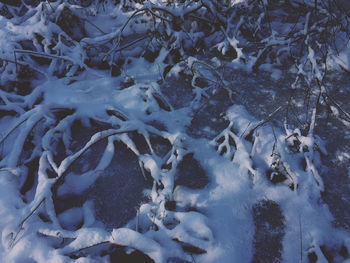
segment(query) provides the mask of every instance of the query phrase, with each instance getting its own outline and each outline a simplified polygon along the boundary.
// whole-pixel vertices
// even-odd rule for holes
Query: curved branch
[[[61,163],[57,170],[58,176],[56,181],[53,185],[53,187],[56,187],[64,178],[68,170],[72,165],[74,163],[92,146],[102,140],[115,135],[127,133],[135,131],[137,129],[132,129],[118,130],[110,129],[112,130],[107,130],[94,134],[91,138],[86,144],[83,148],[74,154],[65,158]]]

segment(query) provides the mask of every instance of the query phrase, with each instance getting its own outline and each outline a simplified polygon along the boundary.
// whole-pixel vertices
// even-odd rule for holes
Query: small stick
[[[274,138],[274,142],[271,155],[272,157],[275,152],[277,144],[277,138],[276,134],[274,130],[274,128],[270,120],[267,122],[269,123],[273,133]]]
[[[95,24],[90,21],[87,19],[83,19],[84,21],[88,23],[94,27],[103,34],[105,35],[108,33],[105,32]]]
[[[25,118],[14,126],[8,133],[7,131],[7,134],[3,137],[2,138],[0,141],[0,145],[1,144],[8,138],[8,136],[22,124],[30,118],[28,117],[26,118]]]
[[[152,225],[152,230],[155,230],[155,215],[153,216]]]
[[[326,93],[321,94],[323,95],[329,99],[344,115],[350,120],[350,114],[348,113],[344,110],[342,108],[335,100]]]
[[[50,2],[50,0],[47,0],[48,3],[53,12],[55,13],[55,11],[52,6]]]
[[[19,234],[23,228],[24,223],[35,213],[44,202],[46,198],[44,197],[34,209],[23,219],[19,225],[19,229],[16,234],[11,243],[9,247],[12,248]]]
[[[194,260],[193,254],[190,254],[192,259],[194,263],[196,263],[195,258]]]
[[[16,51],[13,51],[14,55],[15,62],[16,68],[16,73],[18,73],[18,68],[16,55]]]
[[[192,121],[196,118],[199,112],[214,98],[220,94],[223,89],[222,86],[218,91],[209,97],[199,108],[194,114],[192,118]]]
[[[138,42],[139,42],[149,37],[147,34],[146,36],[142,37],[131,42],[122,47],[121,47],[113,51],[116,52],[122,51],[122,50],[127,48],[137,43]]]
[[[64,56],[58,56],[56,55],[43,53],[29,50],[20,50],[16,49],[15,51],[14,49],[15,62],[16,60],[16,53],[20,53],[27,54],[40,57],[43,57],[55,59],[60,59],[68,61],[74,63],[74,62],[71,58]],[[17,67],[17,62],[16,65]]]
[[[70,253],[69,254],[69,255],[73,255],[83,251],[84,250],[91,248],[96,247],[100,245],[107,244],[113,245],[116,244],[110,241],[103,241],[98,243],[85,247],[81,248]]]
[[[241,135],[240,136],[241,139],[242,137],[248,129],[250,126],[252,122],[250,121],[247,125],[245,129]]]
[[[139,222],[140,212],[138,208],[136,208],[137,212],[137,216],[136,227],[136,232],[139,232]]]
[[[300,263],[304,262],[303,261],[302,252],[303,243],[302,242],[302,235],[301,220],[301,216],[299,213],[299,227],[300,243]]]
[[[45,73],[38,69],[27,63],[26,63],[19,61],[16,60],[16,55],[14,51],[15,62],[14,60],[4,59],[6,58],[0,58],[0,61],[4,61],[8,63],[11,63],[16,64],[16,73],[18,73],[17,67],[18,65],[23,66],[27,66],[39,73],[43,74],[44,76],[45,74]]]
[[[279,106],[277,109],[270,114],[269,115],[266,119],[260,122],[251,130],[250,130],[249,134],[244,138],[251,137],[252,137],[255,130],[262,126],[268,122],[270,122],[271,118],[279,111],[283,108],[283,106]]]

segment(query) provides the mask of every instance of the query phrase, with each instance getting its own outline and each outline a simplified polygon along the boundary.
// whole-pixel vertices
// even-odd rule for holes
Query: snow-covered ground
[[[345,167],[347,159],[347,129],[335,124],[338,120],[331,117],[332,127],[338,127],[339,136],[345,136],[342,144],[335,139],[324,146],[329,149],[328,155],[310,154],[314,138],[309,134],[299,136],[302,146],[292,149],[295,145],[286,138],[291,138],[292,131],[283,129],[283,121],[277,113],[269,123],[259,126],[259,121],[278,107],[285,97],[280,86],[282,81],[270,80],[265,74],[241,76],[235,88],[238,93],[231,101],[226,94],[216,97],[194,116],[191,109],[191,91],[189,82],[172,77],[161,85],[151,81],[157,75],[145,77],[142,68],[132,72],[136,84],[123,89],[116,78],[91,75],[68,85],[65,80],[50,80],[38,87],[44,94],[44,100],[22,124],[40,133],[52,118],[50,109],[71,108],[76,112],[62,119],[56,126],[57,135],[62,137],[67,149],[61,151],[58,143],[51,145],[56,152],[45,151],[41,154],[38,181],[25,194],[27,200],[21,200],[17,193],[21,178],[20,169],[2,168],[1,214],[2,256],[10,262],[20,262],[30,257],[35,262],[70,261],[65,255],[86,256],[86,260],[99,256],[85,248],[105,242],[109,242],[139,250],[157,262],[175,262],[179,259],[200,262],[295,262],[314,253],[320,258],[328,253],[337,258],[334,262],[341,262],[342,254],[338,252],[349,247],[348,231],[333,225],[333,210],[337,224],[348,227],[347,209],[348,191],[331,192],[330,188],[347,187],[340,166],[329,165],[330,173],[324,173],[322,164],[325,157],[333,163],[337,160]],[[21,157],[15,152],[19,134],[15,131],[7,137],[2,150],[6,157],[2,162],[16,163]],[[65,175],[65,182],[57,187],[52,196],[50,188],[58,179],[51,179],[44,167]],[[7,132],[23,120],[15,118],[3,125]],[[35,143],[44,147],[48,140],[48,133]],[[65,129],[71,121],[78,121],[70,131]],[[34,121],[41,118],[46,119],[34,128]],[[321,123],[314,128],[315,135],[322,128]],[[328,135],[326,130],[321,130],[320,136]],[[106,110],[113,110],[115,115],[108,115]],[[321,149],[324,143],[320,139],[317,143]],[[310,151],[298,151],[308,146]],[[256,127],[250,138],[247,136]],[[344,120],[341,125],[349,126]],[[322,199],[323,190],[326,196]]]
[[[66,262],[231,262],[350,262],[350,168],[350,115],[347,49],[333,58],[346,73],[330,72],[317,93],[309,87],[318,87],[314,82],[306,83],[309,76],[300,65],[297,71],[261,63],[262,52],[252,59],[239,54],[238,39],[227,37],[215,46],[219,53],[218,57],[210,60],[204,56],[216,54],[216,50],[202,50],[202,60],[191,56],[172,64],[165,74],[166,60],[178,59],[163,47],[151,63],[140,46],[123,50],[122,54],[129,58],[119,67],[104,69],[100,59],[106,47],[98,44],[113,40],[113,48],[141,40],[144,28],[154,25],[147,20],[125,26],[137,14],[119,6],[109,10],[104,8],[114,5],[97,4],[100,10],[69,5],[77,14],[92,20],[74,28],[74,32],[63,33],[49,16],[57,17],[59,26],[68,28],[59,13],[75,18],[64,2],[48,1],[27,9],[26,14],[10,20],[0,17],[0,47],[6,67],[2,67],[0,98],[0,154],[0,261],[17,263]],[[18,43],[29,52],[32,44],[44,51],[34,54],[43,56],[52,62],[19,56]],[[22,71],[30,61],[35,71],[26,82],[15,76],[19,66]],[[315,51],[309,48],[306,61],[317,79],[321,73],[316,66]],[[39,38],[39,33],[56,41],[54,45]],[[85,45],[91,44],[89,62],[85,58]],[[236,58],[227,58],[230,47],[235,49]],[[127,31],[129,38],[121,38],[120,27]],[[45,57],[52,47],[59,55]],[[30,44],[22,39],[26,36],[34,38]],[[186,38],[175,30],[175,39]],[[295,81],[302,72],[306,81]],[[311,14],[305,16],[306,32]],[[261,70],[252,70],[257,60]],[[162,23],[169,18],[156,15]],[[150,3],[145,12],[154,12]],[[14,49],[19,57],[12,61]],[[273,33],[269,41],[278,41]],[[194,10],[197,6],[192,2],[188,5]]]

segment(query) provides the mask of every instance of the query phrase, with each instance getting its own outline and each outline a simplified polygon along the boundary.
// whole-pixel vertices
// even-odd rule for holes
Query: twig
[[[324,92],[322,95],[327,97],[342,113],[346,116],[346,118],[350,120],[350,114],[343,110],[341,106],[331,97],[328,95],[329,94]]]
[[[242,137],[248,129],[252,123],[250,120],[245,129],[240,136],[241,139]]]
[[[161,19],[170,23],[172,21],[155,13],[150,9],[146,10],[152,14],[152,15]]]
[[[8,132],[7,133],[0,141],[0,144],[2,144],[8,137],[13,131],[14,133],[14,129],[15,130],[23,123],[27,120],[28,120],[29,116],[28,117],[23,119],[23,120],[18,123]]]
[[[18,73],[18,69],[17,60],[16,53],[14,50],[13,54],[14,53],[15,64],[16,68],[16,73]]]
[[[60,59],[68,61],[74,64],[76,64],[77,63],[70,58],[66,56],[58,56],[56,55],[43,53],[34,51],[26,50],[20,50],[16,49],[14,50],[15,60],[16,58],[16,53],[19,53],[31,55],[41,57],[56,59]],[[17,64],[16,65],[17,67]]]
[[[101,132],[99,132],[91,137],[92,138],[97,135],[101,135],[96,139],[92,141],[92,140],[86,143],[86,144],[81,150],[72,155],[67,157],[63,160],[58,168],[58,178],[53,185],[53,189],[55,189],[64,178],[67,173],[68,169],[91,147],[100,141],[108,138],[115,135],[127,133],[135,131],[135,129],[131,129],[127,130],[124,130],[112,132],[108,133],[107,131],[104,131],[108,134],[101,134]],[[66,166],[65,166],[61,168],[62,164],[66,163],[64,162],[67,162]],[[62,169],[62,171],[59,170]]]
[[[0,61],[4,61],[10,63],[12,63],[16,65],[16,73],[18,73],[18,69],[17,67],[18,65],[23,66],[27,66],[39,73],[40,73],[47,77],[46,73],[36,68],[32,65],[31,64],[22,62],[17,60],[15,52],[14,53],[14,58],[15,60],[6,59],[4,58],[0,58]]]
[[[145,9],[150,10],[150,9],[154,10],[161,11],[168,14],[169,15],[170,15],[174,18],[177,16],[170,11],[166,9],[152,5],[151,5],[149,9],[148,7]]]
[[[83,18],[82,20],[83,20],[88,23],[94,27],[103,34],[105,35],[108,33],[105,32],[95,24],[90,21],[87,19]]]
[[[209,82],[211,82],[214,84],[216,84],[219,89],[219,90],[212,95],[200,106],[198,110],[194,113],[191,121],[193,121],[201,110],[214,98],[220,94],[222,90],[225,90],[229,92],[229,95],[231,95],[232,90],[230,90],[228,89],[229,85],[225,85],[224,82],[223,78],[217,71],[214,67],[208,64],[204,63],[200,61],[194,61],[192,64],[190,69],[193,75],[195,75],[195,67],[194,69],[195,64],[198,64],[203,66],[212,71],[215,76],[217,79],[218,80],[214,81],[201,75],[200,77],[204,79]]]
[[[299,213],[299,229],[300,245],[300,263],[304,262],[303,261],[302,250],[303,244],[302,239],[302,235],[301,220],[301,216]]]
[[[32,65],[28,63],[20,62],[22,61],[17,61],[15,52],[14,54],[15,60],[6,59],[4,58],[0,58],[0,61],[4,61],[10,63],[16,64],[16,73],[18,73],[17,69],[17,65],[24,66],[28,66],[32,68],[34,70],[38,72],[43,74],[43,72],[36,68]]]
[[[271,122],[272,121],[268,121],[268,123],[269,123],[273,133],[274,138],[274,142],[271,155],[272,157],[275,152],[276,147],[277,143],[277,139],[275,131],[273,126]]]
[[[214,98],[219,95],[224,88],[221,87],[218,91],[209,97],[198,109],[198,111],[197,109],[195,113],[194,113],[191,121],[193,121],[197,116],[200,111]]]
[[[48,3],[53,12],[55,13],[55,11],[52,6],[50,0],[47,0]]]
[[[24,223],[36,212],[43,203],[44,202],[46,198],[44,197],[34,209],[23,219],[19,225],[19,230],[17,232],[10,245],[10,248],[13,247],[14,243],[16,240],[19,234],[23,228]]]
[[[78,253],[84,250],[98,246],[105,244],[116,245],[118,245],[110,241],[103,241],[86,247],[84,247],[69,253],[69,255],[73,255]]]
[[[276,110],[271,113],[266,119],[258,123],[254,128],[250,130],[249,134],[245,137],[247,140],[248,136],[249,138],[253,136],[254,131],[265,124],[270,121],[273,116],[283,108],[283,106],[279,106]]]
[[[146,36],[142,37],[131,42],[122,47],[115,50],[113,51],[116,52],[122,51],[122,50],[127,48],[145,39],[149,37],[147,34]]]
[[[190,254],[192,259],[194,263],[196,263],[195,259],[194,258],[192,253]]]
[[[267,20],[270,31],[272,33],[271,19],[269,13],[269,11],[267,7],[264,2],[265,1],[260,1],[263,5],[264,10],[265,8],[266,16]]]
[[[291,134],[284,139],[287,140],[293,136],[295,136],[297,140],[299,140],[299,142],[301,141],[298,139],[297,135],[298,137],[298,133],[293,133]]]
[[[194,65],[195,67],[195,64],[198,64],[203,66],[209,69],[209,70],[213,70],[211,71],[216,75],[217,79],[222,79],[222,78],[218,73],[215,67],[214,67],[210,65],[197,60],[193,62],[191,66],[191,71],[193,75],[195,71]]]
[[[136,232],[139,232],[139,226],[140,212],[139,208],[136,208],[137,213],[136,226]]]
[[[156,226],[155,221],[156,217],[154,214],[152,222],[152,230],[155,230],[156,228]]]
[[[135,41],[128,45],[122,48],[116,49],[114,48],[119,47],[121,34],[122,34],[126,27],[133,18],[137,15],[143,12],[150,12],[151,14],[152,15],[157,17],[168,22],[172,22],[166,18],[156,14],[153,11],[153,9],[158,11],[162,11],[166,13],[171,15],[172,17],[176,17],[175,15],[168,10],[162,8],[151,6],[152,7],[148,7],[137,10],[129,17],[120,30],[118,34],[117,34],[109,40],[112,40],[116,38],[119,38],[116,45],[112,48],[104,58],[104,59],[109,55],[114,52],[117,52],[123,49],[128,47],[133,44],[137,43],[138,41],[135,42]],[[139,41],[141,40],[143,39],[139,39]],[[146,37],[142,38],[145,39]]]
[[[28,124],[26,128],[29,126],[29,129],[23,129],[22,130],[19,135],[20,137],[24,136],[23,137],[26,141],[28,137],[39,123],[46,118],[44,117],[39,115],[40,119],[39,117],[32,125],[31,122],[32,120],[29,119],[30,124],[29,125]],[[23,147],[25,142],[24,140],[21,144],[21,140],[18,140],[19,143],[16,142],[14,145],[15,146],[14,148],[18,147],[17,149],[20,147],[22,149],[20,153],[21,155],[23,152]],[[19,160],[20,154],[17,158],[16,163],[15,163],[11,161],[9,163],[13,165],[17,166],[20,159]],[[11,157],[10,157],[12,160],[13,149],[10,154]],[[15,152],[17,151],[15,150],[14,150]],[[34,151],[35,153],[35,150]]]
[[[291,176],[291,171],[289,171],[289,170],[285,165],[283,161],[281,161],[281,165],[283,169],[288,176],[291,181],[293,184],[293,190],[296,191],[297,185],[295,182],[295,181],[292,175]]]
[[[124,30],[128,24],[131,20],[131,19],[135,17],[138,13],[145,12],[149,9],[147,8],[141,8],[143,9],[136,10],[128,19],[124,24],[121,29],[120,32],[120,34],[119,34],[115,37],[118,37],[118,35],[121,35],[121,34]]]

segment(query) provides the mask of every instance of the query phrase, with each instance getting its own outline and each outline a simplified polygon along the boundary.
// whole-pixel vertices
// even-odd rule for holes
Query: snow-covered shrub
[[[1,238],[0,257],[16,263],[31,260],[35,262],[100,262],[118,260],[131,260],[165,262],[248,262],[258,245],[252,238],[261,238],[262,221],[270,222],[266,215],[271,206],[278,218],[277,253],[286,262],[323,260],[335,257],[338,261],[348,258],[349,240],[343,231],[334,230],[331,225],[332,217],[320,198],[325,189],[318,171],[321,167],[320,156],[326,154],[321,139],[314,133],[318,118],[326,109],[349,121],[349,114],[330,95],[325,80],[329,71],[339,69],[349,72],[348,53],[349,18],[342,1],[287,0],[283,1],[265,0],[261,1],[167,0],[48,1],[0,1],[0,123],[2,131],[0,140]],[[259,121],[252,117],[240,103],[243,86],[239,78],[245,74],[249,78],[267,71],[277,87],[286,72],[292,77],[286,92],[293,95],[280,102]],[[283,94],[285,87],[278,87]],[[335,240],[330,241],[329,232]]]

